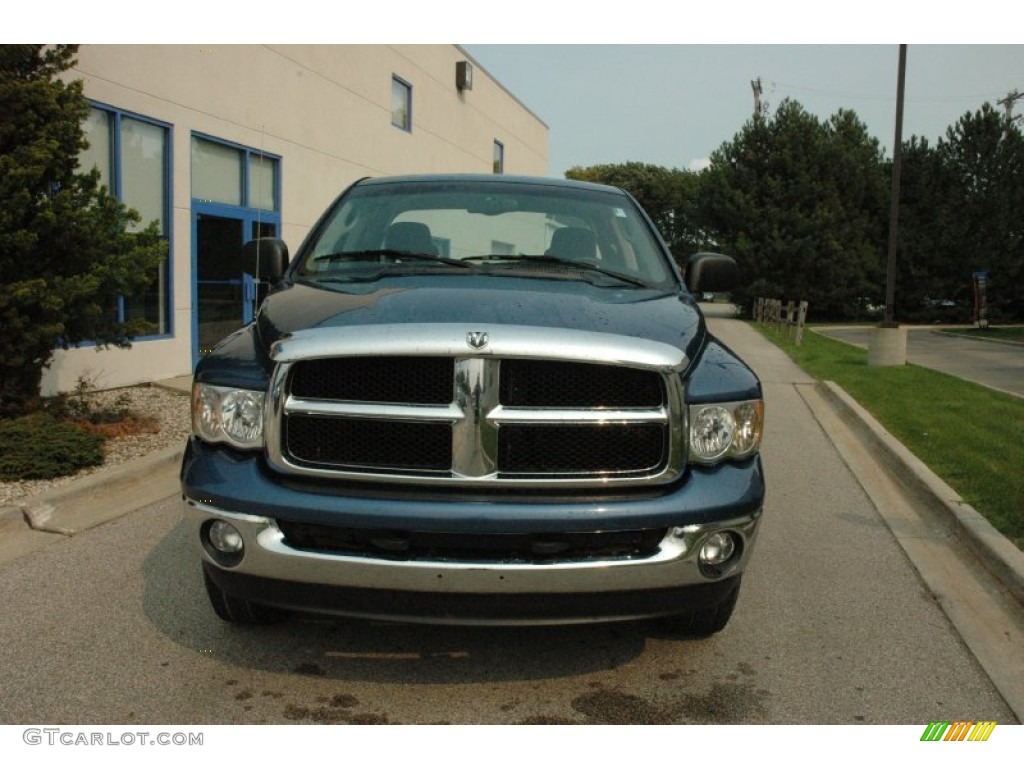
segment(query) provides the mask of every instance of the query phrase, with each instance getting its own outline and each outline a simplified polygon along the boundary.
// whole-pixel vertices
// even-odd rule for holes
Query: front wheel
[[[738,599],[741,577],[737,577],[734,586],[723,599],[716,603],[659,619],[654,622],[658,628],[674,635],[697,637],[706,637],[721,631],[728,624]]]
[[[280,609],[256,603],[228,594],[215,583],[204,567],[203,574],[205,587],[212,607],[219,618],[230,623],[250,625],[275,623],[287,617],[287,612]]]

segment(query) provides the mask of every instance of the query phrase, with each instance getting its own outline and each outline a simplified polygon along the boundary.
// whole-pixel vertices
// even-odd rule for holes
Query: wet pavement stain
[[[738,671],[726,674],[725,679],[713,683],[706,692],[700,694],[678,690],[673,687],[662,689],[670,694],[667,699],[660,696],[656,702],[635,694],[608,688],[593,682],[587,684],[592,690],[573,699],[571,705],[573,709],[586,717],[589,724],[665,724],[672,723],[737,724],[762,722],[766,716],[765,701],[771,694],[763,688],[755,686],[751,678],[756,675],[755,668],[741,661],[737,666]],[[677,670],[659,675],[662,680],[674,682],[689,677],[693,671],[683,672]]]
[[[352,716],[346,720],[349,724],[356,725],[386,725],[391,724],[387,716],[373,713],[360,713]]]
[[[764,702],[766,692],[751,685],[728,682],[713,684],[708,692],[702,695],[687,694],[682,697],[679,704],[679,712],[687,721],[708,724],[737,724],[753,722],[759,722],[765,713]]]
[[[342,724],[365,725],[391,724],[387,715],[372,712],[352,713],[345,710],[343,706],[321,707],[314,708],[292,704],[287,704],[283,710],[283,716],[286,720],[297,721],[306,721],[319,724]]]
[[[571,705],[573,709],[587,717],[589,722],[597,724],[623,725],[628,724],[652,724],[670,722],[671,719],[664,710],[654,707],[638,696],[617,691],[603,689],[579,696],[572,700]]]
[[[350,694],[337,694],[329,700],[330,706],[340,708],[350,708],[359,704],[359,700]]]

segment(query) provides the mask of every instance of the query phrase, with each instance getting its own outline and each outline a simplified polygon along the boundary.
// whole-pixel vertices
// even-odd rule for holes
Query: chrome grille
[[[555,332],[545,343],[550,359],[537,359],[534,347],[541,342],[517,329],[518,344],[474,355],[464,340],[462,349],[448,341],[417,344],[414,336],[436,330],[428,326],[396,333],[392,327],[378,349],[368,350],[368,340],[361,337],[352,355],[343,355],[346,345],[332,339],[330,345],[311,344],[305,337],[291,351],[281,345],[273,351],[278,363],[268,400],[267,429],[268,460],[279,471],[313,476],[398,482],[488,485],[548,486],[552,483],[596,485],[666,482],[678,476],[684,463],[685,412],[680,374],[685,358],[674,348],[669,363],[653,364],[649,342],[581,332]],[[597,335],[610,348],[598,354],[589,346]],[[301,356],[329,345],[332,356]],[[502,341],[501,327],[489,335]]]

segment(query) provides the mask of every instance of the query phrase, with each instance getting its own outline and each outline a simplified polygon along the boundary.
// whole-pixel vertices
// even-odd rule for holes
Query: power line
[[[777,88],[793,91],[804,92],[855,100],[886,102],[895,102],[892,94],[876,94],[812,87],[793,84],[775,80],[768,80],[767,84],[773,91]],[[953,104],[983,100],[990,100],[996,97],[992,91],[984,93],[966,94],[954,97],[932,98],[906,98],[907,103],[922,104]]]

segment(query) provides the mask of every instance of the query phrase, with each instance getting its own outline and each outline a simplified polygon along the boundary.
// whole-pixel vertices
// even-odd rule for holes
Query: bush
[[[104,459],[104,437],[57,420],[47,413],[39,413],[15,419],[0,422],[0,480],[5,481],[54,478],[73,473],[82,468],[101,464]]]

